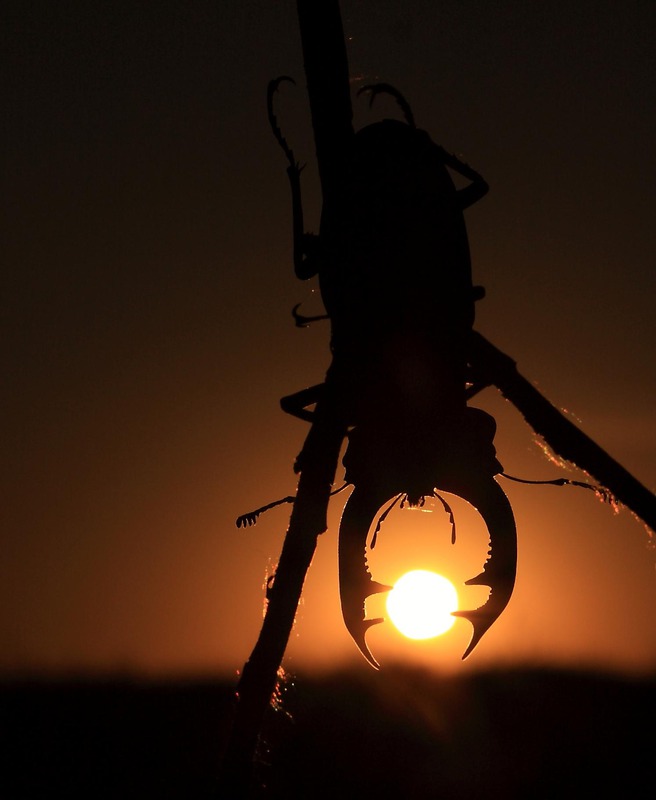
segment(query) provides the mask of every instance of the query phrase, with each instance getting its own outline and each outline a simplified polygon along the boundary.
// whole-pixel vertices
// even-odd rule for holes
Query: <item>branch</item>
[[[515,405],[527,422],[557,455],[575,465],[593,477],[619,501],[644,522],[650,530],[656,532],[656,496],[560,412],[525,378],[517,370],[516,363],[477,332],[473,332],[471,364],[476,377],[476,385],[495,385],[507,399]]]

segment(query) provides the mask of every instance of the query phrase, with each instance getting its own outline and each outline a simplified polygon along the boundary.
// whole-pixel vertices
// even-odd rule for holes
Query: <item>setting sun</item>
[[[412,639],[426,639],[438,636],[451,628],[455,621],[452,612],[458,609],[458,596],[455,588],[449,580],[433,572],[424,570],[415,570],[405,574],[398,580],[389,594],[386,605],[387,611],[392,622],[403,635]]]

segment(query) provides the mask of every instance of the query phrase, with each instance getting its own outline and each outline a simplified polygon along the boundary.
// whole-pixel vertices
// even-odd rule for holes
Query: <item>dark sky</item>
[[[278,108],[286,136],[303,162],[308,226],[316,230],[319,208],[295,3],[260,0],[4,3],[1,13],[3,106],[2,423],[1,669],[237,670],[248,656],[261,624],[263,581],[280,553],[289,509],[275,509],[253,529],[236,530],[236,516],[295,490],[292,465],[307,429],[279,411],[279,397],[321,380],[329,363],[327,326],[295,330],[290,309],[300,301],[308,311],[321,308],[316,285],[293,278],[287,165],[268,128],[265,103],[267,81],[283,73],[297,77],[297,89],[285,85]],[[477,329],[516,359],[521,371],[649,489],[656,489],[656,284],[654,51],[656,8],[652,2],[342,1],[353,87],[375,80],[391,82],[407,96],[418,125],[485,175],[491,193],[467,213],[475,281],[488,291],[477,311]],[[517,516],[520,546],[517,588],[511,605],[463,668],[459,660],[470,631],[459,621],[452,640],[413,646],[385,630],[370,641],[379,658],[421,660],[440,668],[466,669],[517,660],[645,670],[656,666],[655,561],[644,526],[625,511],[616,516],[585,490],[506,486]],[[286,664],[328,666],[338,659],[361,661],[341,623],[337,597],[335,528],[343,501],[337,498],[310,574]],[[490,389],[475,402],[498,418],[497,452],[507,472],[531,478],[559,477],[517,412]],[[409,558],[447,558],[438,524],[417,544],[392,532],[376,566],[384,582]],[[461,529],[458,545],[476,561],[467,577],[479,571],[487,547]],[[372,112],[356,102],[357,126],[397,112],[382,99]]]

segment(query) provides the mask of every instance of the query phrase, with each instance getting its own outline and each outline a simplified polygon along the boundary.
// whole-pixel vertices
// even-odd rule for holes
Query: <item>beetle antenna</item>
[[[454,514],[452,509],[443,497],[434,490],[433,496],[438,499],[441,503],[445,511],[449,516],[449,520],[451,527],[451,543],[455,545],[456,539],[456,528]]]
[[[371,540],[370,549],[373,550],[376,544],[378,534],[382,524],[394,507],[401,499],[405,497],[405,494],[401,493],[395,498],[381,514],[376,521],[376,527]]]

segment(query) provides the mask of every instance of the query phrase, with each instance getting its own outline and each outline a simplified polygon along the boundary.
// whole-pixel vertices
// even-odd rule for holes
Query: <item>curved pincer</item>
[[[464,585],[485,585],[490,587],[490,594],[486,602],[477,609],[453,612],[453,616],[465,618],[470,621],[474,629],[472,638],[462,657],[466,658],[505,609],[512,595],[516,576],[517,548],[516,526],[511,506],[504,492],[493,477],[480,476],[466,485],[447,489],[460,496],[477,509],[487,526],[490,538],[489,557],[482,572],[474,578],[466,581]]]
[[[386,498],[362,491],[356,487],[347,502],[340,522],[338,551],[340,600],[345,626],[362,654],[372,667],[379,669],[380,665],[369,650],[366,641],[366,634],[370,627],[382,622],[384,618],[365,619],[365,600],[371,595],[391,590],[391,586],[382,584],[372,579],[367,566],[366,555],[366,543],[370,525]]]

